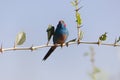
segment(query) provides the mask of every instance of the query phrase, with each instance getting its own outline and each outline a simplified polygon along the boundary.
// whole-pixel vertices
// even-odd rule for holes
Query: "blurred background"
[[[49,49],[50,48],[43,48],[32,52],[30,51],[11,51],[3,52],[0,56],[0,80],[90,80],[92,79],[90,75],[89,75],[92,71],[91,61],[90,60],[90,56],[85,57],[84,54],[86,53],[90,53],[90,46],[94,47],[94,52],[96,53],[94,57],[95,59],[95,64],[100,70],[101,71],[97,74],[98,80],[120,80],[120,48],[118,47],[104,46],[92,45],[85,45],[81,44],[79,45],[72,45],[68,47],[58,48],[54,51],[52,55],[44,62],[43,63],[42,59]],[[0,0],[0,42],[3,46],[3,48],[13,47],[14,45],[15,38],[17,34],[17,33],[22,31],[26,32],[27,39],[23,46],[19,46],[22,47],[29,47],[33,45],[36,46],[44,44],[48,43],[47,42],[47,35],[46,30],[49,24],[51,24],[55,26],[57,26],[59,20],[64,20],[66,24],[69,31],[69,36],[68,41],[77,37],[77,31],[75,19],[75,9],[71,4],[71,0]],[[79,4],[80,8],[82,6],[84,7],[79,11],[81,15],[83,27],[81,28],[84,33],[84,37],[82,41],[97,41],[99,36],[105,32],[107,32],[108,37],[106,42],[104,43],[114,43],[115,39],[116,38],[120,36],[120,8],[119,10],[120,5],[120,1],[118,0],[82,0]]]

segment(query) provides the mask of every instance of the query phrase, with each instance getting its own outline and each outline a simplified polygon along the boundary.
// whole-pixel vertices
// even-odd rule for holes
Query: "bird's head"
[[[64,21],[62,19],[61,21],[60,19],[59,24],[61,27],[66,27],[66,25]]]

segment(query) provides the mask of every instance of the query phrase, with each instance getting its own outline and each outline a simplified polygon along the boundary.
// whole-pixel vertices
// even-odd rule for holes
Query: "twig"
[[[77,40],[79,45],[80,41],[80,31],[81,29],[80,30],[81,25],[82,24],[78,23],[78,16],[77,16],[78,14],[80,19],[80,15],[78,11],[83,7],[81,7],[79,8],[78,4],[79,4],[78,0],[75,0],[74,4],[75,3],[76,4],[75,9],[76,7],[75,11],[76,17],[77,28],[78,40]]]

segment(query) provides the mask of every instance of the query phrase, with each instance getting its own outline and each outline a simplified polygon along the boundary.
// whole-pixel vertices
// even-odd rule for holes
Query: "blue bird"
[[[66,26],[65,22],[62,20],[60,20],[55,31],[53,36],[53,40],[54,46],[52,46],[44,57],[43,60],[45,61],[57,47],[56,44],[61,44],[62,47],[63,43],[65,43],[66,40],[69,34],[67,29]]]

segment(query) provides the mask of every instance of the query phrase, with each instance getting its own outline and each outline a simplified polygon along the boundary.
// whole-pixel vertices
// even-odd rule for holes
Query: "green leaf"
[[[89,56],[91,54],[87,52],[86,53],[85,51],[84,56]]]
[[[120,36],[116,41],[117,43],[120,42]]]
[[[108,72],[101,70],[100,73],[96,74],[96,80],[110,80],[109,77],[109,76]],[[113,80],[114,80],[114,79],[113,78]]]
[[[54,26],[50,25],[49,25],[47,29],[47,34],[48,40],[49,42],[54,33]]]
[[[75,3],[78,4],[78,0],[74,0]]]
[[[99,73],[100,71],[100,69],[96,67],[95,66],[94,71],[95,73]]]
[[[92,80],[96,80],[95,77],[96,76],[92,73],[88,73],[88,74],[91,78]]]
[[[99,39],[99,40],[104,41],[107,39],[107,33],[106,32],[100,36]]]
[[[71,2],[72,6],[77,7],[78,5],[78,0],[75,0]]]
[[[83,31],[80,31],[79,34],[79,40],[82,40],[83,39],[83,35],[84,35]]]
[[[79,13],[77,11],[76,14],[76,21],[79,26],[82,24],[82,21]]]
[[[71,2],[72,6],[76,6],[75,2]]]
[[[25,32],[21,32],[17,34],[16,38],[15,45],[21,45],[25,42],[26,38],[26,33]]]

